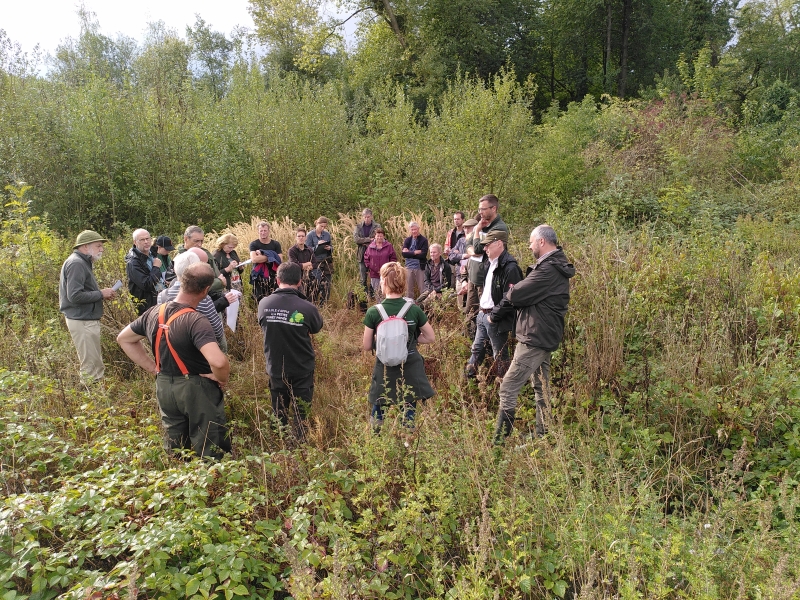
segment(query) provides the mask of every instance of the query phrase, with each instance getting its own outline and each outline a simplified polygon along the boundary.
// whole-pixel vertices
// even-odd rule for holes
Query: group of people
[[[536,393],[536,435],[546,433],[550,355],[560,345],[569,298],[569,279],[575,274],[550,226],[541,224],[529,234],[534,261],[523,278],[517,259],[508,253],[509,230],[498,213],[499,201],[493,194],[480,198],[475,219],[457,211],[443,244],[427,242],[416,222],[409,223],[409,235],[402,243],[403,264],[368,208],[354,232],[362,288],[376,302],[364,314],[363,351],[372,352],[380,343],[403,343],[401,363],[384,364],[377,352],[368,394],[372,426],[379,431],[388,406],[399,405],[406,423],[413,421],[417,403],[434,395],[417,345],[434,343],[436,337],[425,310],[451,287],[471,326],[472,350],[464,376],[475,377],[489,347],[494,357],[493,373],[501,380],[495,439],[500,444],[513,428],[518,394],[528,380]],[[197,455],[217,457],[230,450],[223,400],[230,370],[221,316],[226,307],[240,298],[243,264],[236,251],[238,240],[231,233],[219,237],[213,254],[204,249],[205,234],[198,225],[186,228],[183,243],[176,249],[167,235],[152,239],[148,231],[138,228],[133,234],[133,246],[125,257],[128,288],[140,315],[117,336],[118,344],[137,365],[156,375],[156,393],[170,449],[192,449]],[[311,231],[299,227],[285,263],[280,242],[272,239],[269,223],[258,223],[258,238],[249,244],[253,293],[257,301],[273,409],[278,420],[302,440],[314,390],[314,350],[311,337],[324,327],[319,307],[329,299],[333,267],[332,242],[326,217],[320,217]],[[102,256],[106,239],[88,229],[77,236],[74,250],[62,267],[59,287],[60,305],[79,357],[83,379],[102,379],[104,370],[100,348],[100,323],[104,301],[116,297],[118,286],[100,289],[91,268]],[[399,342],[382,335],[381,326],[400,319],[406,322]],[[518,342],[512,359],[508,345],[513,336]],[[146,338],[151,345],[152,359],[141,344]]]

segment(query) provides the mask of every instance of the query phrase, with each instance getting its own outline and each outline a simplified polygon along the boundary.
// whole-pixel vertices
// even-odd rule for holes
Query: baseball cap
[[[169,251],[173,251],[175,249],[171,240],[168,236],[159,236],[155,241],[156,246],[163,248]]]

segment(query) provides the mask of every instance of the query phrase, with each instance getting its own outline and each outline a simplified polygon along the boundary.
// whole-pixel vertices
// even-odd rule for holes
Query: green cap
[[[507,244],[508,240],[508,233],[505,231],[495,229],[486,234],[481,241],[484,246],[495,241],[500,240]]]
[[[105,242],[109,241],[96,232],[91,230],[84,230],[77,236],[75,244],[73,247],[74,249],[86,244],[88,244],[100,241]]]

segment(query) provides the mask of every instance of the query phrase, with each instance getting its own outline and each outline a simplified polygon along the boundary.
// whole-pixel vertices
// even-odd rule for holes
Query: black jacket
[[[148,266],[149,255],[141,252],[134,246],[127,252],[125,259],[128,282],[128,289],[131,295],[139,301],[137,308],[140,315],[148,308],[157,305],[157,295],[156,286],[161,279],[161,272],[160,267]]]
[[[491,297],[495,307],[492,312],[492,322],[497,325],[499,333],[506,333],[514,329],[516,310],[507,302],[504,307],[500,305],[510,286],[518,283],[522,278],[522,272],[515,257],[514,257],[505,250],[498,258],[498,262],[492,277]]]
[[[495,230],[505,231],[506,233],[510,233],[507,225],[498,214],[493,221],[484,229],[476,234],[474,229],[471,238],[467,238],[467,247],[472,246],[474,252],[476,256],[482,256],[483,260],[478,269],[470,264],[468,268],[472,267],[474,274],[470,276],[470,280],[479,287],[483,287],[489,264],[488,258],[485,254],[484,249],[483,239],[485,235]]]
[[[434,290],[433,286],[431,283],[431,271],[435,268],[432,259],[428,260],[425,266],[424,281],[424,290],[428,290],[441,291],[441,289],[452,288],[452,269],[449,263],[441,256],[439,265],[441,288],[438,290]]]
[[[313,372],[315,367],[315,357],[310,334],[317,334],[323,326],[323,320],[316,306],[307,300],[305,296],[294,288],[278,288],[270,295],[261,300],[258,307],[258,318],[264,334],[264,347],[267,374],[275,381],[288,380],[304,377]]]
[[[575,268],[568,260],[562,249],[558,249],[538,264],[529,267],[525,278],[514,286],[503,299],[500,307],[495,307],[494,312],[505,308],[509,304],[517,310],[516,337],[519,342],[549,351],[557,350],[563,337],[565,315],[567,311],[570,295],[569,279],[575,275]]]

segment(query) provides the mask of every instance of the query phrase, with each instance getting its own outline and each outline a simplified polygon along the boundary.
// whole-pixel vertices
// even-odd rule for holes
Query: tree
[[[267,62],[272,67],[284,72],[298,72],[306,75],[323,79],[328,79],[338,71],[343,53],[343,40],[338,32],[339,24],[331,19],[325,20],[319,15],[323,0],[248,0],[250,6],[248,10],[253,18],[256,28],[256,35],[268,47]]]
[[[192,71],[196,82],[202,87],[211,92],[216,99],[222,98],[227,90],[229,75],[231,54],[234,47],[233,42],[227,39],[223,33],[212,31],[198,13],[194,27],[187,27],[186,32],[188,40],[191,45]]]

